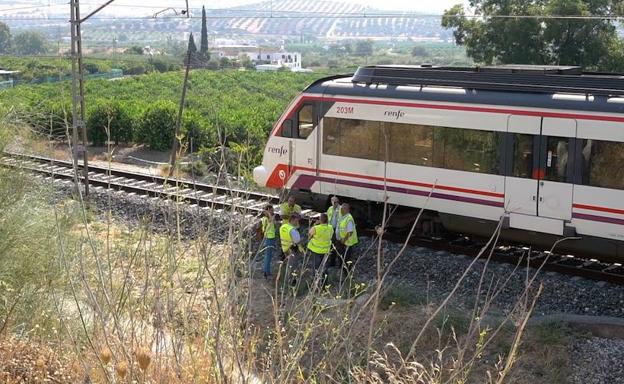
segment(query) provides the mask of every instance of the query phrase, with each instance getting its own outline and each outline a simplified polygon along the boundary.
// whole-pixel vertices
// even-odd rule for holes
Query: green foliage
[[[411,51],[411,55],[417,57],[415,56],[421,57],[425,57],[429,55],[429,54],[425,46],[419,45],[415,45]]]
[[[0,53],[4,54],[5,53],[9,52],[11,47],[11,34],[9,26],[6,23],[0,22]]]
[[[13,43],[14,49],[17,54],[24,55],[32,55],[45,54],[47,51],[47,44],[46,39],[44,35],[38,32],[30,31],[26,31],[15,35]]]
[[[93,145],[100,146],[105,144],[109,139],[117,144],[121,142],[128,142],[132,140],[133,134],[134,121],[122,103],[102,103],[93,108],[89,113],[86,124],[89,139],[93,142]]]
[[[147,144],[151,149],[158,150],[167,150],[172,146],[175,131],[176,113],[176,107],[174,103],[164,101],[151,104],[142,116],[140,122],[137,127],[137,131],[136,136],[139,141]]]
[[[572,334],[571,330],[567,324],[562,322],[550,322],[541,324],[535,327],[535,332],[538,339],[541,343],[548,345],[553,345],[561,343],[568,337]]]
[[[373,44],[372,40],[361,40],[356,43],[355,51],[355,55],[360,56],[369,56],[373,54]]]
[[[383,291],[380,302],[380,306],[382,309],[386,309],[394,307],[405,307],[426,304],[426,298],[421,291],[417,291],[411,285],[396,283],[398,284],[393,284]]]
[[[247,146],[246,158],[251,167],[261,161],[264,144],[272,127],[292,99],[313,81],[328,74],[323,72],[310,73],[238,71],[234,70],[211,71],[202,69],[191,71],[182,132],[185,136],[184,144],[188,146],[188,139],[193,136],[193,147],[195,151],[205,147],[209,154],[223,141],[228,147],[235,143]],[[153,73],[115,81],[91,80],[86,81],[87,120],[93,110],[89,107],[99,104],[96,100],[108,101],[113,100],[123,106],[124,110],[137,122],[142,122],[142,115],[154,103],[167,102],[176,112],[172,115],[177,116],[177,106],[179,101],[183,74],[179,72]],[[50,112],[53,117],[55,132],[65,134],[65,114],[71,127],[71,94],[69,81],[58,84],[25,85],[0,92],[0,105],[14,105],[28,111],[25,115],[40,132],[47,133],[50,129]],[[151,127],[146,134],[142,123],[137,123],[134,138],[140,143],[149,144]],[[170,148],[173,138],[169,136],[164,139],[166,149]],[[60,106],[65,106],[65,113],[61,110]],[[43,105],[40,100],[48,100]]]
[[[197,53],[197,47],[194,40],[193,34],[192,33],[189,35],[188,50],[193,54]]]
[[[202,60],[206,61],[210,60],[210,55],[208,49],[208,41],[207,24],[205,7],[202,5],[202,22],[201,33],[200,52],[202,55]]]
[[[613,0],[555,0],[546,2],[542,1],[512,0],[476,0],[469,3],[476,13],[484,18],[475,18],[467,17],[463,5],[457,5],[446,11],[442,21],[443,27],[453,29],[456,43],[466,47],[468,55],[478,62],[487,64],[498,63],[569,65],[580,65],[589,69],[610,71],[624,69],[624,64],[612,59],[614,55],[618,57],[622,55],[614,21],[603,19],[522,18],[496,17],[506,15],[561,16],[580,16],[621,14],[620,2]]]
[[[10,330],[14,326],[30,328],[36,323],[40,324],[42,313],[52,306],[50,293],[59,289],[59,283],[63,273],[59,260],[56,223],[59,230],[65,230],[67,222],[63,218],[62,211],[57,222],[48,205],[48,200],[40,196],[43,192],[35,184],[24,177],[21,173],[6,169],[0,169],[0,330]]]
[[[143,47],[139,46],[132,46],[125,51],[125,53],[129,54],[138,55],[143,55]]]

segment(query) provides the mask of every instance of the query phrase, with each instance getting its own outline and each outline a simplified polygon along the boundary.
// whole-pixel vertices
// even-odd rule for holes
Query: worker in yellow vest
[[[261,219],[260,228],[263,240],[260,248],[264,250],[263,273],[266,280],[271,276],[271,261],[277,246],[276,231],[276,225],[273,205],[267,205],[263,213],[263,217]]]
[[[298,231],[299,224],[300,218],[299,214],[294,213],[289,216],[289,220],[284,222],[281,226],[279,231],[281,244],[281,248],[285,258],[287,258],[294,255],[296,249],[302,250],[301,237]]]
[[[350,212],[350,205],[346,203],[341,205],[341,216],[336,229],[336,237],[338,241],[338,247],[337,252],[345,270],[349,272],[353,265],[355,258],[355,246],[359,243],[355,222]]]
[[[297,256],[297,251],[302,254],[304,250],[301,237],[298,228],[299,228],[300,216],[296,213],[292,213],[289,218],[289,221],[282,224],[279,231],[280,235],[281,247],[283,254],[283,260],[285,260],[285,281],[290,281],[290,285],[295,286],[297,283],[297,275],[296,271],[300,260]]]
[[[289,196],[286,202],[282,203],[280,206],[280,215],[285,222],[289,221],[291,215],[294,213],[301,215],[302,210],[300,206],[296,203],[294,196]]]
[[[337,229],[340,217],[341,217],[340,210],[340,199],[336,196],[331,196],[331,206],[327,209],[328,223],[332,226],[334,231]],[[336,261],[337,257],[336,250],[339,247],[337,237],[332,236],[332,247],[329,258],[328,266],[332,267],[336,266]]]
[[[328,214],[322,213],[319,219],[313,227],[309,229],[308,238],[308,243],[307,247],[311,254],[315,271],[321,266],[324,259],[330,252],[332,243],[333,232],[333,227],[328,222]]]

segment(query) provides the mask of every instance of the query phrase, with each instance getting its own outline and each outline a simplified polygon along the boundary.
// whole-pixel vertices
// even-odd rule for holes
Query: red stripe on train
[[[342,176],[384,182],[384,181],[392,183],[408,185],[432,189],[436,189],[494,197],[504,199],[504,194],[502,193],[478,190],[452,186],[441,185],[397,179],[379,177],[339,171],[320,169],[318,173],[334,175],[338,177]],[[315,168],[296,166],[290,168],[285,164],[278,164],[267,181],[267,187],[278,188],[283,188],[288,181],[291,175],[300,170],[312,172],[317,172]],[[279,177],[280,171],[284,171],[284,178]]]
[[[575,208],[604,212],[618,214],[624,214],[624,209],[619,209],[592,205],[580,204],[574,203],[573,206]]]
[[[337,97],[309,96],[302,95],[299,99],[278,122],[271,133],[274,136],[284,120],[292,117],[293,112],[301,106],[304,102],[309,101],[344,102],[360,104],[392,106],[447,110],[454,110],[472,112],[508,114],[528,116],[560,118],[564,118],[582,120],[607,121],[614,122],[624,122],[624,117],[599,115],[594,115],[579,113],[553,112],[543,111],[535,111],[505,108],[479,107],[442,104],[430,104],[410,102],[377,100]]]

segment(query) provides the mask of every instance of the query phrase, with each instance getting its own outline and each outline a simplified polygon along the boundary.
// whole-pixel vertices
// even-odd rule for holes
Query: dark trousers
[[[337,256],[336,254],[336,259],[341,265],[345,272],[345,273],[349,273],[352,269],[354,265],[356,258],[356,246],[347,246],[342,243],[337,241],[335,245]]]
[[[315,272],[318,271],[322,264],[326,256],[326,254],[321,254],[314,252],[310,250],[310,256],[312,265]]]
[[[332,246],[330,250],[329,258],[328,262],[327,267],[334,267],[338,265],[338,262],[341,262],[341,258],[338,257],[338,253],[337,251],[342,244],[334,237],[332,237]]]

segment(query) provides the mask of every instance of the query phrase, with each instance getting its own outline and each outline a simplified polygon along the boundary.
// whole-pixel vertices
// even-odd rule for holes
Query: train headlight
[[[253,171],[253,176],[254,180],[258,185],[262,186],[266,186],[266,184],[268,177],[268,173],[265,167],[261,165],[262,166],[255,167]]]

